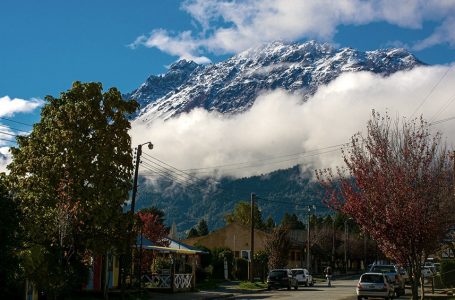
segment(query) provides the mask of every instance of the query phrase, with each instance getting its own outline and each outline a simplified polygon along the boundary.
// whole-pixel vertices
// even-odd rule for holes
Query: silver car
[[[381,298],[388,300],[393,299],[394,292],[394,288],[385,274],[381,273],[365,273],[361,275],[361,276],[357,285],[356,291],[358,299],[359,300],[370,297]]]

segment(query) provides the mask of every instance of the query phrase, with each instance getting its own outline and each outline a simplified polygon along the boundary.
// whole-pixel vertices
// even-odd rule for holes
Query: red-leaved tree
[[[441,241],[449,226],[453,224],[453,216],[454,207],[452,175],[450,158],[445,146],[441,145],[441,133],[432,134],[428,124],[423,119],[410,121],[392,122],[388,114],[384,117],[373,111],[372,117],[368,123],[366,136],[360,133],[353,136],[349,146],[342,151],[346,167],[334,170],[326,169],[316,171],[319,182],[326,188],[325,202],[332,207],[352,217],[363,230],[377,242],[379,248],[389,258],[410,269],[413,299],[418,299],[418,283],[421,276],[421,263],[439,247]]]
[[[164,225],[164,212],[157,208],[154,207],[150,208],[142,209],[137,212],[138,222],[138,234],[142,236],[150,241],[156,246],[162,246],[166,247],[170,244],[169,240],[165,239],[169,233],[169,228]],[[145,250],[140,254],[141,260],[141,268],[143,272],[147,271],[151,265],[154,257],[152,251]]]

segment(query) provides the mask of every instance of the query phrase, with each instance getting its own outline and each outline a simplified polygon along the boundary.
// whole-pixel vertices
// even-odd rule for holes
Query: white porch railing
[[[142,279],[145,283],[146,287],[161,289],[171,289],[171,275],[161,275],[157,274],[155,275],[143,275]],[[190,289],[192,281],[192,274],[174,274],[173,278],[174,282],[174,289],[178,290],[179,289]]]
[[[191,288],[191,286],[192,274],[175,274],[174,277],[174,285],[176,289],[187,289]]]

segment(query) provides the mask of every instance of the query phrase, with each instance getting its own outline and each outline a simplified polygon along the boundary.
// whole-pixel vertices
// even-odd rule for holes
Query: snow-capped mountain
[[[349,48],[337,49],[328,44],[321,44],[313,41],[300,44],[296,43],[290,44],[275,42],[245,51],[223,62],[207,65],[199,65],[191,61],[182,60],[170,66],[168,72],[159,76],[152,75],[137,89],[125,96],[138,100],[141,106],[137,119],[143,122],[148,122],[160,118],[166,119],[197,107],[201,107],[210,111],[214,110],[223,113],[233,114],[244,111],[251,107],[256,97],[261,91],[279,88],[300,92],[305,96],[313,94],[319,86],[328,83],[344,72],[367,71],[387,75],[400,70],[407,70],[423,63],[405,49],[384,49],[364,52]]]

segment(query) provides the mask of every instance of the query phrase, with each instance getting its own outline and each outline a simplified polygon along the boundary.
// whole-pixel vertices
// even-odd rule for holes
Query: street
[[[332,282],[332,287],[328,287],[324,283],[316,284],[312,287],[301,287],[297,290],[287,290],[285,289],[266,291],[248,295],[237,295],[235,299],[298,299],[325,300],[345,300],[356,299],[355,294],[355,287],[357,283],[357,280],[349,279],[351,280],[337,280]]]
[[[356,300],[357,298],[355,293],[355,289],[358,279],[352,280],[337,280],[332,282],[332,287],[328,287],[324,284],[318,284],[313,287],[301,287],[297,290],[291,290],[289,291],[285,289],[277,290],[267,291],[246,295],[236,295],[233,299],[241,299],[245,300],[250,299],[281,299],[285,300],[298,299],[325,300]],[[409,299],[409,296],[403,296],[398,299]]]

